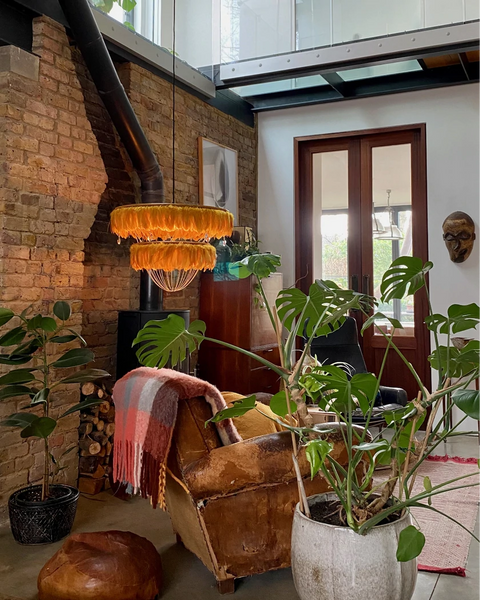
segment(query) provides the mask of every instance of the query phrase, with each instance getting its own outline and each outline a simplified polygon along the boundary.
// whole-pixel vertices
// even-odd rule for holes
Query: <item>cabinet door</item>
[[[256,393],[261,392],[273,394],[277,393],[280,388],[280,377],[270,368],[261,364],[253,359],[250,360],[251,367],[250,372],[250,379],[248,393]],[[260,356],[268,360],[274,364],[279,364],[279,355],[278,346],[267,350],[255,352]]]
[[[250,347],[253,351],[278,345],[275,333],[262,297],[256,290],[257,286],[256,278],[251,277],[251,334]],[[275,273],[261,281],[270,307],[273,308],[277,296],[282,287],[283,281],[283,277],[281,273]]]
[[[199,363],[200,377],[216,386],[222,391],[230,391],[246,395],[258,392],[273,393],[279,392],[279,377],[275,372],[253,359],[233,350],[209,347],[201,355]],[[275,364],[279,364],[278,347],[256,353]]]
[[[215,281],[212,274],[206,272],[201,278],[199,315],[201,320],[205,321],[207,327],[206,331],[208,337],[215,338],[247,349],[251,347],[250,337],[251,313],[251,278],[241,280]],[[213,345],[205,341],[201,346],[200,355],[203,348]]]

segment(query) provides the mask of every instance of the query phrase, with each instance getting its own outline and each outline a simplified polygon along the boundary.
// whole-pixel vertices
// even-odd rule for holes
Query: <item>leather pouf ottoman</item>
[[[38,577],[39,600],[153,600],[160,592],[162,577],[161,559],[152,543],[146,539],[130,532],[114,531],[83,533],[70,536],[59,551],[45,564]]]

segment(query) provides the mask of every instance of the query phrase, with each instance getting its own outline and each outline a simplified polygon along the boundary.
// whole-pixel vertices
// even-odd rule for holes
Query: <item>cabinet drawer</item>
[[[274,346],[264,349],[252,349],[253,352],[260,357],[261,357],[276,365],[280,364],[278,346]],[[251,369],[260,368],[264,365],[254,359],[250,359]]]
[[[280,376],[268,367],[261,367],[250,370],[250,388],[253,393],[258,392],[262,392],[274,394],[279,391],[280,383]]]

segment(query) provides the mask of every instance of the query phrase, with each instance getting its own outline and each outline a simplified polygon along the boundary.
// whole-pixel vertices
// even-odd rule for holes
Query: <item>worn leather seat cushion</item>
[[[257,410],[252,410],[241,416],[232,418],[234,423],[240,436],[245,440],[250,439],[254,437],[276,433],[284,429],[277,423],[274,420],[278,418],[268,406],[260,402],[256,402]],[[246,396],[232,392],[221,392],[229,408],[233,406],[235,402],[244,398]]]
[[[146,539],[130,532],[114,531],[83,533],[70,536],[59,551],[45,564],[38,577],[39,600],[153,600],[160,592],[162,577],[161,559],[152,543]]]

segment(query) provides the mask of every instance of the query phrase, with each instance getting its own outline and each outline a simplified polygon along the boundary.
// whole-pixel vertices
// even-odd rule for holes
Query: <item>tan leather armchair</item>
[[[215,576],[221,593],[234,593],[234,579],[290,566],[290,540],[294,508],[298,500],[297,484],[291,458],[292,452],[291,436],[287,431],[253,438],[230,446],[222,446],[214,425],[205,426],[205,421],[212,416],[205,399],[197,398],[180,402],[168,465],[166,499],[174,530],[185,546],[196,555]],[[322,476],[318,475],[311,482],[309,465],[303,451],[298,460],[308,496],[330,489]],[[346,453],[342,442],[338,439],[333,454],[343,465],[346,461]]]

